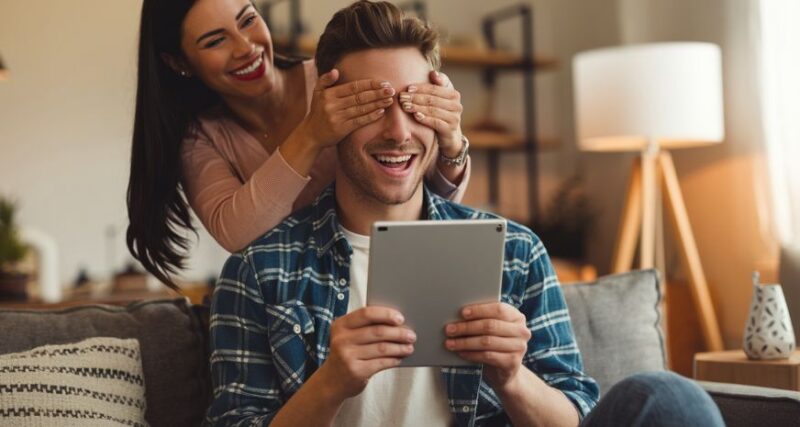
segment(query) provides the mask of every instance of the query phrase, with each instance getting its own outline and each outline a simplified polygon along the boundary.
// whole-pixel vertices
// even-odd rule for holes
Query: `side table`
[[[794,352],[788,359],[772,360],[749,360],[742,350],[696,353],[694,359],[694,376],[695,380],[731,383],[777,388],[796,391],[800,391],[800,350]]]

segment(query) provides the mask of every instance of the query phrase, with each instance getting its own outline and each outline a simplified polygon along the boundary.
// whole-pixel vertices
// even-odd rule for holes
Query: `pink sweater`
[[[233,252],[240,250],[277,225],[289,214],[310,204],[334,179],[337,165],[336,147],[332,147],[324,150],[317,159],[309,177],[300,176],[284,159],[279,149],[271,154],[249,133],[229,116],[201,117],[199,128],[191,130],[183,142],[182,154],[183,170],[183,187],[189,203],[209,233],[227,250]],[[461,183],[457,186],[449,182],[434,165],[426,175],[428,184],[434,192],[457,202],[462,199],[470,176],[469,159]],[[307,94],[309,104],[317,76],[313,62],[308,61],[303,64],[306,69]]]

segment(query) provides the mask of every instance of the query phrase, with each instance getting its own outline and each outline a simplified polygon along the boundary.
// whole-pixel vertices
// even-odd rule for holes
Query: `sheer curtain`
[[[782,246],[800,246],[800,91],[800,5],[800,0],[761,0],[760,5],[761,61],[762,108],[765,139],[772,191],[776,230]]]
[[[800,25],[800,0],[759,0],[760,42],[760,62],[759,66],[762,94],[761,104],[766,154],[769,169],[773,206],[775,231],[781,243],[781,279],[796,331],[800,331]]]

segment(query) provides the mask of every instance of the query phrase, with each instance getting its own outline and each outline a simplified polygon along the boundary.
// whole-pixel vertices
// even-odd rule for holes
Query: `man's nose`
[[[392,140],[399,144],[407,141],[411,139],[411,121],[413,118],[401,108],[401,103],[396,100],[386,110],[383,122],[383,132],[382,137],[388,140]]]

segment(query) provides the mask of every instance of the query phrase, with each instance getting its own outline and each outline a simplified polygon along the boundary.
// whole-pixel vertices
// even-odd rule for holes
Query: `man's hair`
[[[364,50],[378,48],[411,47],[418,48],[432,68],[438,70],[440,65],[439,46],[439,34],[426,23],[415,17],[406,16],[403,11],[393,4],[383,1],[375,2],[360,0],[338,11],[332,18],[321,36],[317,47],[315,59],[319,75],[329,72],[347,54]]]

